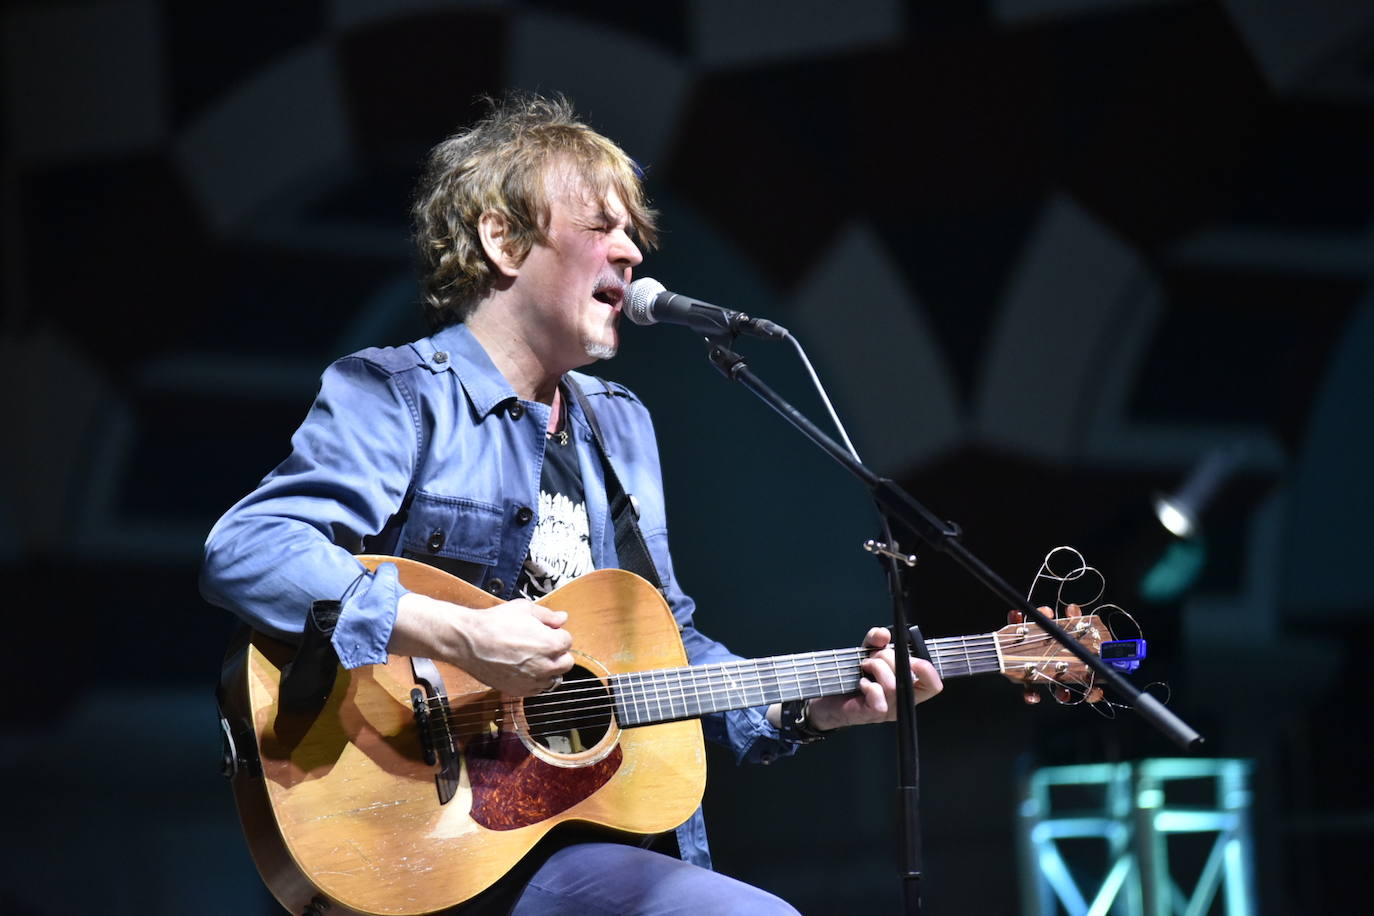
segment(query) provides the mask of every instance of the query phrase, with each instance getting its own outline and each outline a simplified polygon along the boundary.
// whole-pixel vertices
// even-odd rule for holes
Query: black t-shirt
[[[542,470],[536,525],[528,553],[518,577],[516,593],[528,599],[536,600],[576,577],[594,569],[590,545],[589,522],[578,454],[567,426],[566,410],[559,431],[548,436]]]

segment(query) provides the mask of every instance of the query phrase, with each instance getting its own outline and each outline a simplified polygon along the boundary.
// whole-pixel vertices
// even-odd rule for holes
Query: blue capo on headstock
[[[1103,661],[1122,671],[1132,672],[1138,669],[1141,661],[1147,656],[1146,640],[1142,639],[1125,639],[1121,640],[1104,641],[1101,645],[1101,657]]]

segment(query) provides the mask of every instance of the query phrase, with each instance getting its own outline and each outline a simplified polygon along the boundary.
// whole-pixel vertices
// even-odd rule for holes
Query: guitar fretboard
[[[622,726],[629,727],[685,719],[727,710],[855,692],[862,673],[860,664],[871,652],[861,647],[696,666],[625,673],[611,677],[617,718]],[[943,679],[1001,671],[995,633],[926,641],[933,666]]]

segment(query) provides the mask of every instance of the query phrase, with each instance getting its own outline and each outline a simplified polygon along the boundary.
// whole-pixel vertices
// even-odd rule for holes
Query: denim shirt
[[[455,325],[404,347],[369,349],[341,359],[326,369],[316,401],[292,438],[291,455],[217,522],[207,540],[200,588],[206,599],[237,614],[253,628],[281,640],[297,641],[312,601],[347,596],[332,639],[342,664],[348,668],[385,662],[399,597],[405,592],[389,563],[367,577],[353,554],[372,553],[411,557],[436,565],[504,598],[511,599],[533,532],[550,406],[520,399],[465,325]],[[595,412],[612,463],[624,487],[637,500],[640,526],[693,665],[714,663],[738,657],[694,628],[694,602],[678,587],[670,557],[659,459],[649,412],[627,388],[571,372]],[[603,470],[591,430],[578,403],[567,404],[583,478],[593,560],[598,569],[618,566]],[[763,707],[703,717],[705,737],[732,748],[738,762],[767,762],[796,751],[766,720]],[[700,809],[676,831],[684,860],[710,867],[704,823]]]

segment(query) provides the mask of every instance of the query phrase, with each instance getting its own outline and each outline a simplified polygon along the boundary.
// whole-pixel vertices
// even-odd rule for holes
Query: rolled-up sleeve
[[[356,356],[338,361],[325,371],[317,399],[292,439],[290,456],[219,520],[207,538],[200,582],[202,595],[212,603],[230,610],[258,631],[293,642],[298,638],[312,601],[347,598],[335,630],[334,644],[345,667],[384,662],[399,598],[404,592],[389,564],[370,576],[353,555],[363,549],[364,539],[379,532],[403,504],[420,452],[420,428],[413,398],[395,376],[365,358]]]

